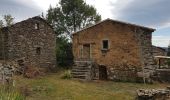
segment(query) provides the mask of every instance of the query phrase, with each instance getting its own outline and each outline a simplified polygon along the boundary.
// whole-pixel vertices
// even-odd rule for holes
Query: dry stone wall
[[[15,72],[18,67],[18,65],[14,62],[0,62],[0,83],[6,84],[5,83],[9,84],[13,82],[13,76]]]
[[[7,33],[8,35],[6,39],[5,37],[6,45],[5,43],[6,48],[5,50],[7,58],[12,61],[17,59],[21,59],[24,58],[25,64],[28,66],[34,66],[47,68],[51,67],[55,67],[56,58],[55,51],[55,34],[51,26],[43,19],[39,17],[34,17],[15,24],[9,27],[5,28],[6,30],[2,33]]]
[[[137,100],[170,100],[170,90],[168,86],[167,89],[141,89],[137,90]]]

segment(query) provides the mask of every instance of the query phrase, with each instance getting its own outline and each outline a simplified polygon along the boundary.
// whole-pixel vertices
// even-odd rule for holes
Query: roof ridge
[[[97,25],[104,22],[108,20],[120,23],[134,26],[143,28],[148,29],[153,31],[157,30],[152,28],[151,28],[140,25],[139,25],[132,23],[122,21],[118,20],[115,20],[108,18],[106,19],[105,19],[101,21],[96,23],[96,24],[83,28],[78,31],[73,33],[74,34],[78,33],[79,32],[87,29]]]

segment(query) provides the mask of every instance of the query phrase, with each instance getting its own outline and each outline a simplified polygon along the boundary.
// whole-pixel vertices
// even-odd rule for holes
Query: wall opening
[[[36,54],[39,55],[41,54],[41,49],[42,48],[38,47],[36,49]]]
[[[35,23],[35,29],[38,30],[39,28],[39,23]]]
[[[83,47],[83,58],[86,59],[90,59],[90,44],[84,44]]]
[[[102,43],[102,49],[106,49],[105,50],[109,49],[109,41],[107,40],[103,40]]]
[[[106,66],[99,66],[99,79],[102,80],[107,80],[107,70]]]

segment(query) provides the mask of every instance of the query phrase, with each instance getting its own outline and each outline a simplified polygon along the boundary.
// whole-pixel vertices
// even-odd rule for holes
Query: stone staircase
[[[71,73],[73,78],[83,80],[92,80],[91,73],[91,71],[93,64],[91,61],[75,61],[75,62],[72,68],[72,72]]]

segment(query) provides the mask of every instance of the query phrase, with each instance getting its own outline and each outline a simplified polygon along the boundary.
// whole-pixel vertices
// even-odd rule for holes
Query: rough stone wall
[[[7,83],[8,84],[13,82],[13,77],[15,72],[17,68],[19,68],[17,63],[16,62],[12,62],[6,61],[4,63],[4,59],[3,61],[0,61],[0,83],[6,84]]]
[[[166,50],[162,48],[154,46],[152,46],[153,57],[154,56],[166,56],[167,54]]]
[[[134,100],[169,100],[170,98],[170,90],[168,86],[166,89],[141,89],[137,90],[137,98]]]
[[[39,17],[35,17],[31,18],[15,24],[10,27],[8,27],[8,47],[7,52],[8,50],[8,56],[9,60],[24,59],[26,64],[30,66],[44,67],[48,68],[46,67],[54,66],[55,64],[56,59],[55,50],[55,35],[52,28],[42,19]],[[38,29],[35,29],[35,24],[37,24]]]
[[[107,21],[87,29],[79,32],[73,35],[73,49],[74,59],[80,59],[81,57],[80,50],[83,44],[90,44],[91,50],[91,56],[92,58],[97,64],[106,66],[108,71],[108,78],[114,80],[135,80],[137,75],[137,72],[142,70],[143,64],[144,63],[147,65],[151,65],[152,56],[150,52],[151,52],[151,31],[145,30],[141,28],[132,26],[130,25],[122,24],[115,22],[109,21]],[[105,51],[102,50],[102,40],[103,40],[105,39],[109,40],[109,49]]]
[[[152,44],[151,39],[152,41],[152,35],[150,31],[138,29],[135,31],[136,38],[138,42],[138,46],[140,47],[140,51],[139,53],[140,55],[140,59],[142,63],[142,68],[143,66],[142,71],[145,73],[149,73],[153,74],[154,71],[156,67],[155,66],[154,60],[152,52]]]

